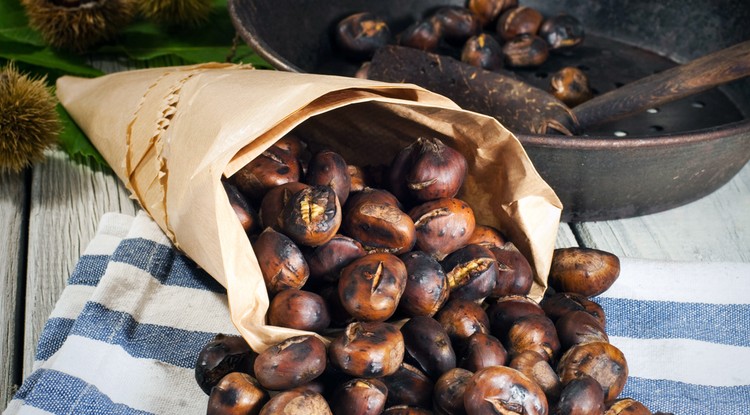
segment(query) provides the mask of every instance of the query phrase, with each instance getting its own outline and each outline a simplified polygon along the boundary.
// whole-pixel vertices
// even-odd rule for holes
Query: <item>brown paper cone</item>
[[[465,155],[471,168],[460,197],[473,206],[478,222],[498,227],[527,255],[537,274],[531,296],[539,301],[544,291],[560,218],[561,202],[537,173],[517,139],[493,118],[462,110],[448,99],[412,85],[383,83],[352,78],[256,70],[243,66],[222,63],[121,72],[93,79],[61,77],[56,84],[60,101],[135,197],[181,251],[227,288],[232,320],[253,349],[259,351],[285,338],[304,332],[266,325],[265,316],[269,301],[260,269],[250,243],[232,209],[221,182],[302,122],[311,141],[337,149],[350,163],[369,164],[389,161],[399,149],[420,136],[433,135],[446,141]]]

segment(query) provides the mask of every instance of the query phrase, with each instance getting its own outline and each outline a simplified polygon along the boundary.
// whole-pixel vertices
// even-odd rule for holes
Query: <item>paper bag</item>
[[[352,78],[258,70],[243,65],[205,64],[120,72],[93,79],[62,77],[57,81],[57,97],[142,206],[147,211],[176,246],[227,288],[232,320],[252,348],[259,352],[275,342],[305,332],[267,325],[265,317],[269,300],[260,269],[250,242],[231,207],[221,181],[238,170],[289,131],[303,123],[311,140],[339,151],[349,163],[366,165],[388,162],[398,150],[420,136],[436,136],[461,151],[469,162],[469,175],[459,196],[474,208],[478,222],[502,229],[530,260],[536,274],[531,296],[539,301],[544,290],[559,223],[561,203],[549,186],[540,178],[517,139],[492,117],[465,111],[446,98],[413,85],[384,83]]]

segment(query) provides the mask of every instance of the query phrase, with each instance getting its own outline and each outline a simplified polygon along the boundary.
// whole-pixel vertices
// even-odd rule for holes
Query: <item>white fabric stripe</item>
[[[231,333],[238,333],[230,318],[226,295],[198,289],[163,285],[147,272],[126,263],[110,262],[108,268],[91,300],[101,304],[111,310],[125,312],[131,315],[140,323],[154,324],[192,331]],[[187,298],[191,301],[181,301]]]
[[[159,227],[148,215],[145,211],[139,210],[126,236],[124,237],[125,239],[136,238],[146,239],[163,245],[172,246],[171,242]]]
[[[642,339],[619,337],[610,337],[610,342],[623,352],[628,364],[630,376],[652,379],[663,379],[710,386],[731,386],[750,385],[750,348],[712,343],[687,339]]]
[[[34,407],[28,406],[23,406],[25,401],[21,400],[12,400],[8,405],[2,415],[55,415],[51,413]]]
[[[52,318],[63,318],[74,319],[78,317],[86,302],[90,299],[96,288],[92,286],[78,285],[68,285],[63,291],[55,307],[49,317]]]
[[[134,217],[129,215],[117,213],[105,213],[102,217],[96,233],[94,237],[87,246],[83,255],[111,255],[122,239],[129,231],[134,221]]]
[[[207,407],[208,397],[200,388],[194,378],[194,370],[178,367],[156,360],[134,358],[117,346],[71,334],[61,349],[46,361],[43,367],[60,371],[80,379],[96,387],[115,403],[123,404],[135,409],[152,412],[157,414],[192,413],[205,413]]]
[[[713,263],[652,261],[623,258],[621,262],[621,273],[615,283],[600,297],[621,298],[643,300],[727,304],[750,304],[750,263]]]

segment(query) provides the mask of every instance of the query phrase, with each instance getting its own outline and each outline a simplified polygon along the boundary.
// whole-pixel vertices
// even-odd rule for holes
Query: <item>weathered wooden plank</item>
[[[34,351],[40,333],[68,278],[86,246],[93,236],[101,216],[107,212],[120,212],[135,215],[137,204],[128,198],[128,193],[113,173],[90,166],[73,163],[63,152],[56,151],[49,153],[47,161],[35,167],[32,181],[27,278],[23,373],[25,378],[30,373],[34,358]]]
[[[578,246],[578,242],[576,240],[573,232],[569,224],[565,223],[561,223],[558,230],[555,247],[557,248],[561,248]]]
[[[22,259],[25,234],[24,229],[24,214],[26,210],[26,199],[27,190],[24,182],[24,173],[14,174],[5,172],[0,174],[0,228],[4,234],[0,241],[0,386],[0,408],[5,408],[20,380],[20,367],[18,363],[22,356],[22,350],[17,349],[20,342],[21,307],[23,299],[20,292],[23,282],[23,272]]]
[[[574,231],[578,232],[585,245],[609,251],[621,256],[654,259],[690,261],[713,261],[750,262],[750,162],[728,183],[710,195],[689,204],[667,211],[640,217],[611,221],[584,223],[574,225]]]

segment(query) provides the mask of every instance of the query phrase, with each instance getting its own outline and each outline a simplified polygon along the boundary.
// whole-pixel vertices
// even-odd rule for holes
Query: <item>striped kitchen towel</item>
[[[120,214],[106,214],[102,219],[97,233],[80,259],[38,342],[35,369],[26,379],[3,414],[206,414],[207,397],[195,383],[193,368],[199,350],[218,333],[237,334],[229,318],[225,290],[187,258],[174,250],[157,225],[143,212],[134,217]],[[682,415],[714,414],[738,415],[750,412],[750,264],[683,263],[647,261],[622,258],[621,276],[610,290],[595,299],[606,309],[609,339],[625,353],[631,372],[623,394],[645,403],[650,409]]]

